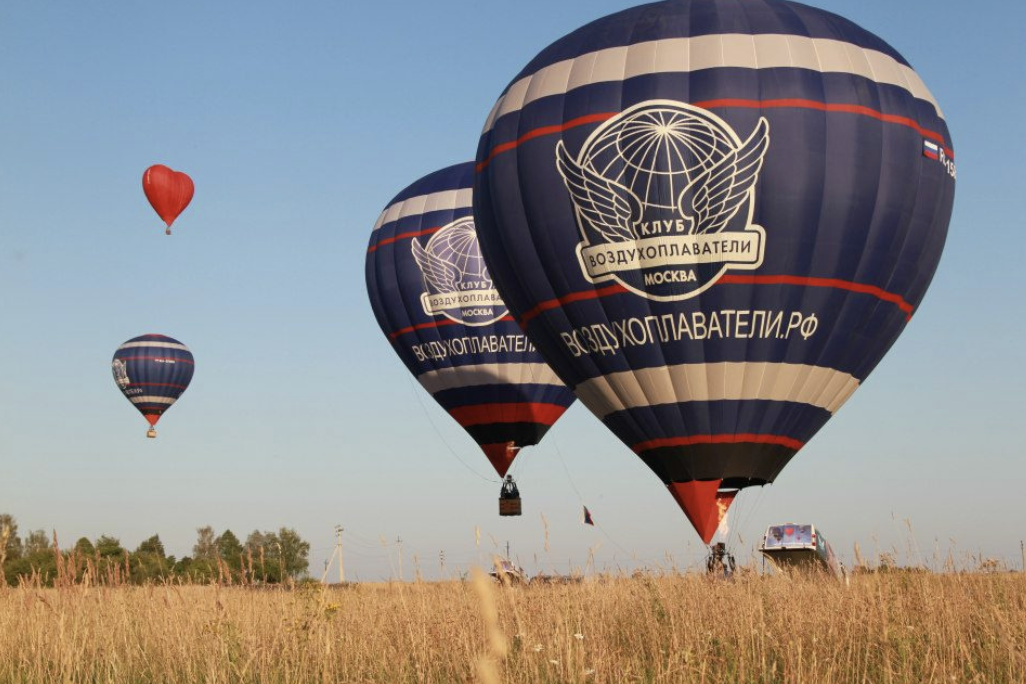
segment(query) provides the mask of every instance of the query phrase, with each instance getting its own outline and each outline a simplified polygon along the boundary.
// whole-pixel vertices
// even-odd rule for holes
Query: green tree
[[[102,558],[111,559],[117,562],[125,553],[125,549],[122,547],[119,539],[108,535],[103,535],[95,541],[95,552]]]
[[[275,583],[280,582],[282,578],[282,566],[279,562],[278,549],[280,545],[276,537],[273,533],[255,530],[247,536],[245,544],[246,551],[253,556],[255,578],[266,582]]]
[[[310,544],[302,539],[294,529],[282,527],[278,532],[277,537],[280,548],[279,552],[284,569],[285,575],[294,579],[298,579],[307,574],[309,566],[309,558]]]
[[[79,555],[86,557],[91,557],[95,555],[96,550],[92,542],[87,537],[81,537],[76,543],[74,549]]]
[[[18,525],[15,519],[9,514],[0,514],[0,565],[7,560],[15,560],[21,558],[22,554],[22,544],[18,534]]]
[[[158,535],[154,535],[140,543],[139,547],[136,549],[136,553],[141,553],[152,554],[162,559],[165,558],[165,549]]]
[[[242,569],[243,557],[245,550],[242,544],[236,536],[229,530],[225,530],[215,541],[218,557],[229,566],[232,571],[239,571]]]
[[[29,532],[23,543],[23,554],[28,557],[37,556],[46,553],[52,553],[51,542],[47,534],[44,530],[35,530]]]
[[[214,561],[217,557],[217,551],[213,527],[208,526],[197,528],[197,541],[193,548],[193,559],[197,561],[201,560],[208,561]]]

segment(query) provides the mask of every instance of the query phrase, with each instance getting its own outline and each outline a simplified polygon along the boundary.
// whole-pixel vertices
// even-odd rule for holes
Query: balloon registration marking
[[[659,301],[677,301],[694,297],[715,284],[728,269],[753,270],[762,266],[765,244],[765,229],[752,223],[756,182],[769,146],[769,124],[763,116],[745,142],[724,120],[706,110],[678,101],[652,100],[635,105],[603,123],[586,140],[574,160],[561,139],[556,146],[556,165],[569,193],[583,241],[577,246],[577,257],[585,277],[593,284],[613,280],[637,295]]]

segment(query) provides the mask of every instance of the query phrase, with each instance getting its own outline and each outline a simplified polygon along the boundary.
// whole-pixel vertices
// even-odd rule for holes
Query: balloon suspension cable
[[[461,458],[458,454],[452,447],[438,428],[427,409],[419,393],[419,386],[412,377],[409,377],[411,388],[429,423],[439,438],[446,446],[451,454],[469,471],[479,478],[485,481],[495,483],[501,483],[501,480],[496,480],[493,478],[483,475]]]
[[[564,471],[571,486],[577,496],[582,508],[585,506],[583,498],[576,486],[567,467],[557,444],[551,443],[557,455]],[[622,546],[606,532],[604,528],[593,519],[591,525],[600,531],[603,536],[612,544],[629,558],[635,556]]]

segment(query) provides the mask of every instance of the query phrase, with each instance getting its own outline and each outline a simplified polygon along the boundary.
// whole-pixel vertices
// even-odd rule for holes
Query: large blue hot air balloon
[[[367,253],[366,280],[372,307],[380,327],[405,365],[431,395],[478,443],[500,476],[504,476],[520,448],[536,444],[575,399],[573,394],[547,365],[506,310],[480,254],[472,212],[473,163],[467,162],[432,173],[406,188],[387,204],[372,232]]]
[[[117,349],[112,360],[113,377],[122,394],[137,408],[151,425],[146,436],[156,438],[155,426],[163,414],[186,390],[192,378],[194,370],[194,358],[189,349],[179,341],[167,336],[158,334],[147,334],[128,340]]]
[[[661,478],[707,543],[733,493],[744,486],[768,484],[854,392],[901,333],[925,294],[941,255],[953,202],[955,171],[953,147],[942,112],[920,78],[897,51],[869,32],[834,14],[783,0],[676,0],[635,7],[588,24],[545,49],[508,85],[485,123],[478,150],[474,213],[484,257],[502,297],[547,361],[586,405]]]

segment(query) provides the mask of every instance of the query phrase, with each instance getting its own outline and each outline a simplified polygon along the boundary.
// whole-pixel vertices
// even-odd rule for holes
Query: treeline
[[[171,581],[191,583],[256,584],[275,584],[303,579],[308,574],[310,545],[293,529],[282,527],[276,532],[254,530],[242,542],[230,529],[218,534],[209,526],[197,529],[197,540],[191,555],[180,558],[167,554],[158,534],[146,539],[134,550],[125,549],[118,538],[103,535],[94,540],[82,537],[70,548],[60,548],[56,535],[37,529],[20,537],[16,520],[8,514],[0,514],[0,584],[15,585],[28,580],[48,587],[63,583],[140,584]]]

